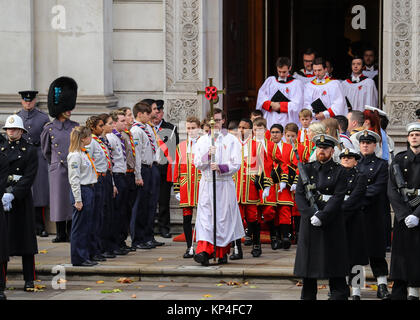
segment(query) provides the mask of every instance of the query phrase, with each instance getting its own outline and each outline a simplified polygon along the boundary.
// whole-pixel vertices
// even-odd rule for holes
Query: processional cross
[[[215,145],[215,140],[214,129],[215,125],[214,114],[214,105],[219,102],[219,94],[226,94],[226,90],[218,90],[213,84],[213,78],[209,78],[209,86],[205,87],[205,91],[197,91],[197,95],[205,95],[205,98],[209,101],[210,105],[210,111],[211,119],[210,117],[211,139],[211,144],[213,148]],[[216,221],[217,223],[216,216],[216,171],[213,170],[213,221],[214,227],[213,229],[214,261],[216,261],[216,251],[217,247],[216,242]],[[211,156],[211,162],[215,164],[215,156],[213,153]]]

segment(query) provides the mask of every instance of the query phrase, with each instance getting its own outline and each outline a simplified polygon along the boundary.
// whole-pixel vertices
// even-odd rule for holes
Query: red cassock
[[[260,154],[263,148],[262,144],[261,144],[254,140],[249,139],[244,143],[241,142],[242,146],[242,161],[240,170],[235,175],[236,190],[238,203],[246,205],[251,204],[257,204],[260,198],[259,193],[256,187],[255,182],[255,177],[260,174],[261,168],[260,160],[259,162],[256,154]]]
[[[277,144],[269,140],[265,139],[266,150],[263,149],[264,153],[264,166],[265,178],[266,186],[270,186],[270,192],[267,198],[263,199],[262,195],[264,190],[260,190],[260,205],[269,206],[277,206],[277,188],[273,181],[271,177],[271,173],[273,169],[274,169],[278,166],[282,166],[283,164],[281,151]]]
[[[304,146],[308,148],[309,152],[314,148],[315,144],[309,138],[307,134],[305,134],[304,141]],[[301,136],[304,131],[302,128],[300,131],[299,129],[297,141],[300,143],[302,143],[301,140],[302,142]]]
[[[283,146],[283,153],[282,151],[284,161],[288,163],[285,170],[284,169],[281,178],[281,182],[285,182],[290,186],[293,184],[297,184],[299,176],[298,161],[295,152],[291,144],[284,143]],[[309,161],[310,154],[309,150],[306,146],[295,141],[295,144],[297,144],[299,158],[301,162],[306,163]],[[296,204],[294,200],[294,196],[289,192],[291,196],[293,208],[292,213],[293,216],[297,215],[299,216],[300,214],[297,209]],[[287,201],[291,201],[286,192],[283,197]],[[293,172],[295,172],[295,176],[293,178]],[[285,192],[283,190],[282,194]]]
[[[173,179],[174,183],[174,193],[180,192],[180,207],[183,208],[192,207],[196,207],[197,205],[199,186],[199,182],[201,178],[201,174],[199,170],[195,167],[193,161],[194,155],[191,151],[187,154],[187,145],[188,141],[182,141],[177,147],[176,153],[174,173]],[[190,149],[192,149],[192,145]]]

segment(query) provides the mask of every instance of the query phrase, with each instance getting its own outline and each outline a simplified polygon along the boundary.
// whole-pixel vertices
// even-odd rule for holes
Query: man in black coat
[[[420,230],[419,226],[420,212],[420,121],[407,125],[409,149],[398,154],[393,161],[388,184],[388,195],[395,213],[394,228],[391,259],[390,277],[394,282],[392,290],[391,299],[396,300],[406,300],[408,294],[408,300],[419,300],[420,274]],[[402,177],[402,185],[398,186],[396,176],[394,169],[395,164],[398,166]],[[403,194],[407,196],[406,201],[404,201]],[[399,190],[402,186],[406,190]]]
[[[328,279],[331,293],[331,300],[347,300],[349,292],[345,277],[349,274],[349,267],[344,218],[341,208],[344,199],[346,187],[346,182],[344,170],[341,166],[333,161],[334,146],[338,145],[338,141],[329,135],[317,135],[313,140],[317,147],[316,152],[317,160],[304,165],[304,170],[309,181],[308,186],[315,186],[312,192],[315,196],[315,202],[319,210],[311,206],[306,196],[304,183],[302,179],[302,169],[300,173],[296,193],[296,202],[301,215],[300,234],[297,250],[294,271],[295,276],[303,278],[303,284],[301,296],[301,300],[315,300],[317,292],[317,279]]]
[[[6,300],[6,297],[4,293],[6,283],[7,265],[9,255],[8,252],[8,234],[5,214],[3,210],[3,206],[0,206],[0,300]],[[6,155],[2,152],[0,152],[0,197],[2,198],[5,191],[8,174],[8,163]],[[0,144],[4,142],[4,138],[0,135]]]
[[[375,132],[369,130],[365,130],[355,134],[360,146],[360,152],[362,156],[357,169],[367,177],[367,187],[363,203],[363,209],[365,221],[365,230],[370,266],[374,275],[377,279],[378,285],[377,297],[381,299],[389,299],[389,294],[387,286],[388,265],[386,259],[386,232],[384,216],[386,212],[387,198],[388,168],[388,162],[379,158],[375,155],[376,144],[381,141],[381,137]]]
[[[22,261],[25,284],[24,291],[34,291],[35,269],[34,255],[38,252],[34,223],[35,217],[31,188],[37,173],[38,165],[37,150],[22,137],[26,130],[20,117],[16,115],[8,116],[4,128],[9,139],[0,145],[0,149],[7,157],[7,161],[9,166],[7,183],[5,192],[2,198],[3,207],[6,213],[6,219],[8,223],[9,256],[22,256]]]
[[[358,273],[356,269],[352,270],[356,266],[363,266],[369,263],[364,225],[365,227],[364,217],[362,209],[362,203],[367,186],[367,179],[365,175],[359,172],[356,167],[361,156],[355,150],[346,148],[340,153],[341,164],[346,172],[346,189],[344,201],[341,208],[343,212],[345,221],[347,241],[349,255],[350,269],[349,284],[352,288],[352,300],[360,300],[361,293],[360,282],[353,285],[352,280]]]
[[[162,149],[166,152],[160,151],[160,160],[159,164],[160,178],[160,187],[158,220],[159,230],[163,238],[171,238],[170,229],[170,202],[172,182],[168,181],[168,165],[170,171],[172,170],[171,163],[174,158],[175,160],[175,154],[176,148],[179,143],[179,137],[177,127],[163,119],[164,111],[164,100],[158,100],[154,102],[157,104],[158,113],[156,118],[152,120],[154,123],[156,132],[161,140],[164,144]],[[171,172],[169,172],[169,180],[171,180]]]

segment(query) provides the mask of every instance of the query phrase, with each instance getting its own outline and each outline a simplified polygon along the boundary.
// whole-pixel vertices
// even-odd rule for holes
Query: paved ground
[[[39,253],[36,257],[36,267],[39,281],[37,283],[39,291],[32,293],[22,292],[23,284],[21,276],[21,262],[19,257],[13,257],[9,263],[8,288],[7,294],[10,300],[16,299],[93,300],[115,299],[168,300],[207,300],[211,299],[250,300],[298,300],[301,288],[296,285],[298,279],[293,278],[293,268],[295,253],[295,245],[288,251],[279,250],[272,251],[270,245],[263,245],[263,255],[259,258],[252,258],[249,247],[245,247],[245,258],[222,266],[214,265],[207,267],[200,266],[191,259],[183,259],[182,256],[185,251],[185,243],[174,242],[170,239],[157,238],[157,240],[166,242],[165,246],[150,250],[142,250],[102,262],[98,266],[86,268],[71,266],[69,256],[70,244],[52,244],[51,238],[38,238]],[[328,288],[324,282],[319,284],[319,299],[327,299]],[[368,287],[362,292],[365,299],[376,298],[374,288]],[[52,280],[56,286],[58,279],[66,279],[60,283],[66,286],[65,290],[60,289],[56,290],[52,287]],[[129,283],[120,283],[116,281],[125,277]],[[54,267],[58,268],[59,274],[51,274]],[[369,278],[370,270],[367,266],[366,270]],[[367,282],[368,286],[374,282]]]

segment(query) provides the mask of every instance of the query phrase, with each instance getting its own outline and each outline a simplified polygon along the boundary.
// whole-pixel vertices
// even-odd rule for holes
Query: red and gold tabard
[[[239,171],[235,174],[234,178],[236,186],[236,191],[238,203],[246,205],[249,204],[258,204],[260,198],[259,193],[256,187],[255,182],[256,175],[260,175],[262,168],[262,161],[258,161],[257,155],[261,154],[261,150],[263,150],[263,145],[250,138],[244,142],[240,141],[242,148],[242,158],[241,167]]]
[[[298,133],[298,137],[297,139],[300,144],[304,144],[304,146],[308,148],[309,151],[312,150],[315,145],[309,138],[307,132],[310,129],[306,129],[306,132],[304,129],[300,129]],[[304,138],[302,139],[302,133],[304,136]],[[305,141],[303,143],[302,140]]]
[[[265,178],[265,182],[270,188],[270,192],[267,198],[263,199],[262,195],[264,190],[260,190],[260,200],[259,205],[276,206],[277,204],[277,185],[274,184],[271,175],[272,170],[279,166],[283,166],[282,156],[280,148],[278,148],[277,144],[269,140],[265,139],[265,143],[266,149],[263,149],[264,155],[264,171],[266,175]]]
[[[192,151],[192,141],[183,141],[177,146],[173,181],[174,181],[174,193],[180,193],[180,208],[191,207],[196,207],[198,198],[199,182],[201,178],[201,172],[195,167],[193,163],[194,155]],[[190,143],[190,147],[188,149],[188,143]]]

